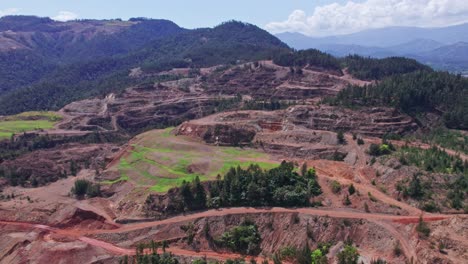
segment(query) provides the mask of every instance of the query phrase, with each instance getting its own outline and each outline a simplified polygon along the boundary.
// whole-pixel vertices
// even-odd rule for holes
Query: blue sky
[[[79,18],[121,18],[126,19],[141,16],[155,18],[164,18],[169,19],[184,27],[191,28],[200,27],[213,26],[230,19],[240,20],[263,26],[270,22],[283,20],[292,12],[297,9],[312,11],[315,6],[337,1],[323,0],[288,0],[284,1],[266,0],[236,0],[232,1],[210,0],[98,0],[0,0],[0,10],[5,10],[11,8],[17,8],[19,14],[27,14],[54,17],[61,11],[67,11],[77,14]]]
[[[228,20],[234,19],[255,24],[273,33],[288,32],[298,32],[313,36],[319,36],[350,33],[373,28],[396,26],[440,27],[468,22],[468,0],[462,0],[229,0],[225,1],[217,0],[111,0],[0,0],[0,16],[11,14],[46,16],[59,20],[65,20],[77,18],[118,18],[127,19],[131,17],[165,18],[173,21],[185,28],[211,27]]]

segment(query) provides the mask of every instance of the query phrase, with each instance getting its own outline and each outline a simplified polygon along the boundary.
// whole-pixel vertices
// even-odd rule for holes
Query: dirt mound
[[[117,225],[107,222],[106,218],[92,211],[84,210],[79,208],[73,207],[68,207],[56,213],[52,218],[51,225],[62,228],[70,228],[93,229],[115,229]]]

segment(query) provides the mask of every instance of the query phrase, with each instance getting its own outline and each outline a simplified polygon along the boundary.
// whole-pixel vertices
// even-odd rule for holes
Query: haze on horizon
[[[468,22],[468,1],[464,0],[323,0],[316,1],[300,0],[285,1],[272,3],[268,0],[225,2],[210,0],[192,2],[177,0],[169,2],[144,0],[128,1],[112,1],[106,0],[97,2],[89,0],[75,2],[66,2],[58,0],[47,1],[46,5],[40,1],[18,0],[14,2],[0,0],[0,16],[11,15],[27,15],[46,16],[59,21],[63,21],[86,18],[99,19],[142,17],[168,19],[186,28],[211,27],[226,21],[234,19],[255,24],[275,34],[285,32],[296,32],[311,36],[322,36],[346,34],[369,29],[399,26],[432,27],[441,27],[459,24]],[[100,10],[106,10],[105,14]]]

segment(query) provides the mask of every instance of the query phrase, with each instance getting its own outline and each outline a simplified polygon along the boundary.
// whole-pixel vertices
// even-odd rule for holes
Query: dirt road
[[[38,224],[19,222],[0,221],[0,225],[4,225],[10,227],[17,227],[20,229],[38,229],[57,234],[81,241],[90,245],[104,249],[116,255],[133,255],[136,250],[123,248],[107,242],[87,237],[87,235],[91,235],[109,233],[119,233],[133,231],[157,226],[167,224],[184,222],[206,217],[234,215],[239,214],[283,213],[297,213],[309,215],[324,216],[340,218],[365,219],[377,223],[389,231],[400,243],[407,257],[415,259],[416,255],[413,248],[407,242],[405,238],[389,223],[394,222],[417,222],[420,216],[400,216],[381,214],[366,213],[343,210],[329,210],[309,208],[297,208],[291,209],[275,207],[273,208],[229,208],[217,210],[210,210],[203,212],[186,215],[177,216],[172,218],[158,221],[128,224],[112,230],[92,230],[70,229],[62,229]],[[229,254],[206,251],[197,252],[175,248],[169,248],[168,251],[176,255],[205,257],[222,260],[230,258],[242,257],[236,254]],[[447,215],[428,215],[423,217],[424,221],[436,221],[445,219],[451,216]]]

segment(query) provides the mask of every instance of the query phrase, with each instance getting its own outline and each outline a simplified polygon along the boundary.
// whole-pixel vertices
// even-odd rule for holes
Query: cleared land
[[[172,128],[161,130],[154,130],[137,136],[132,142],[128,151],[112,169],[117,169],[121,177],[112,181],[105,181],[102,183],[107,184],[115,183],[119,181],[128,181],[138,186],[148,187],[152,191],[163,193],[168,191],[170,188],[178,186],[184,181],[192,181],[197,175],[203,181],[216,179],[217,175],[224,175],[230,168],[239,166],[246,167],[252,164],[257,164],[265,169],[271,169],[279,164],[267,154],[255,150],[229,147],[210,146],[185,136],[176,136],[171,133]]]
[[[10,138],[14,134],[37,130],[54,128],[52,127],[63,118],[55,112],[26,112],[17,115],[2,117],[0,117],[0,140]]]

